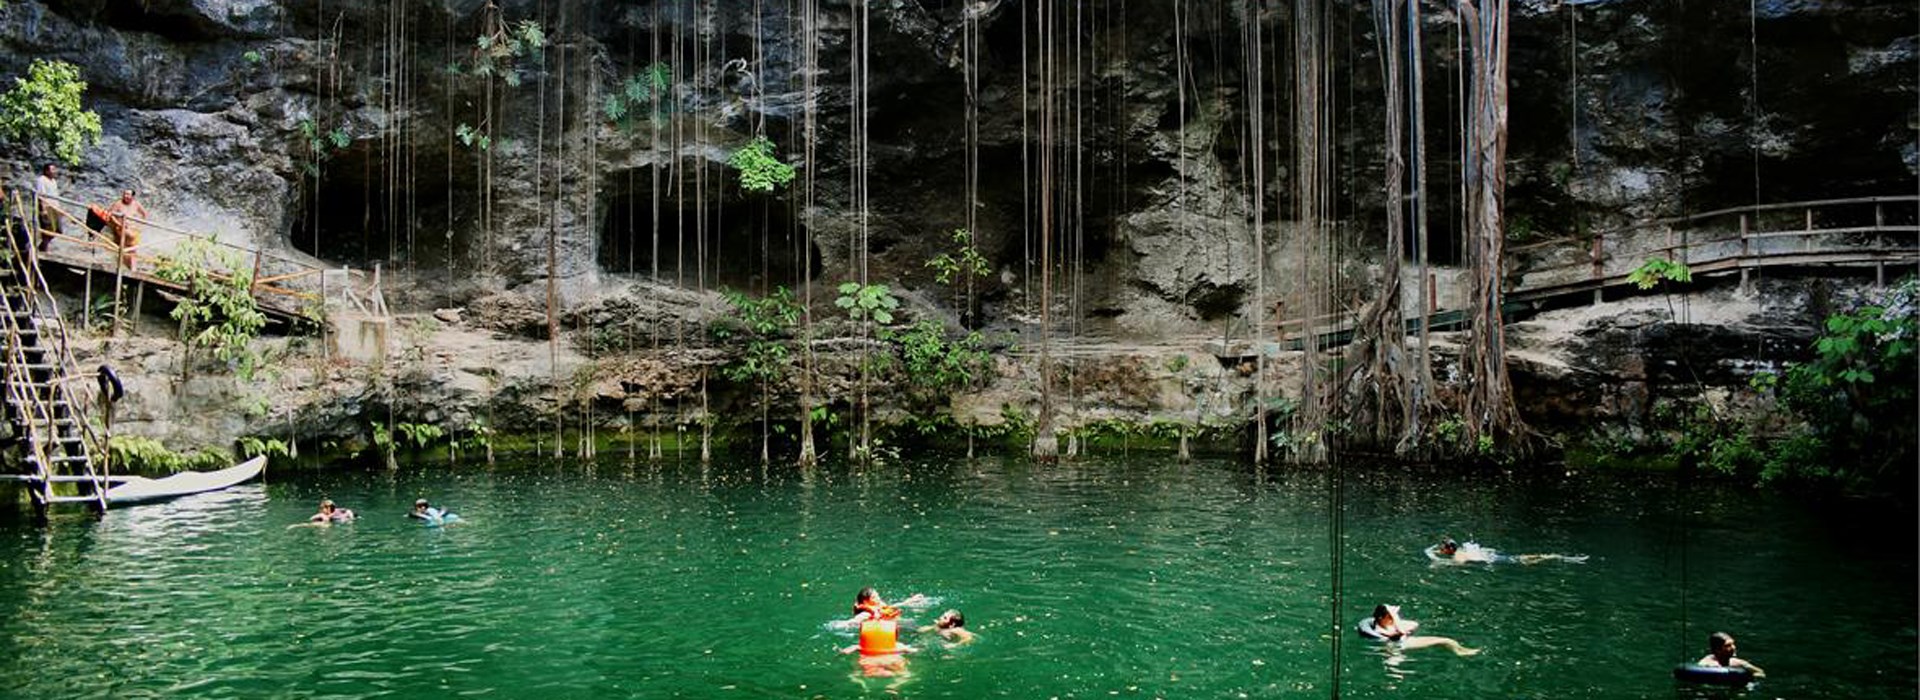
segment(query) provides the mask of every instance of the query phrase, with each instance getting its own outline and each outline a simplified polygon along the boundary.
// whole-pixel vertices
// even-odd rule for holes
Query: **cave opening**
[[[298,201],[291,214],[289,240],[295,249],[334,264],[368,268],[377,262],[392,267],[444,268],[465,250],[465,238],[455,234],[471,224],[473,184],[470,171],[432,166],[446,162],[445,152],[431,154],[422,149],[391,159],[377,141],[367,140],[330,152],[318,166],[303,165]]]
[[[661,173],[660,188],[654,188],[655,168],[650,166],[610,173],[598,196],[596,260],[604,272],[652,277],[686,287],[727,288],[760,294],[779,286],[798,288],[809,272],[817,277],[821,270],[819,249],[807,245],[801,224],[795,216],[790,201],[775,195],[741,193],[730,187],[725,195],[709,194],[699,202],[689,194],[676,198],[670,172]]]

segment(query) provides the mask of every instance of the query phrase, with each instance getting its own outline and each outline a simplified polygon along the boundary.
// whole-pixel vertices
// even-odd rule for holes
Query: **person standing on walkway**
[[[62,218],[66,213],[59,208],[57,200],[60,196],[60,189],[58,181],[59,172],[56,164],[49,162],[43,168],[35,183],[34,188],[39,234],[37,247],[40,252],[46,252],[54,235],[62,231]]]

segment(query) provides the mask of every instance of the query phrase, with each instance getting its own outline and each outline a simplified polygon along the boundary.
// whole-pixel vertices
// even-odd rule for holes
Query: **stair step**
[[[20,480],[32,482],[81,483],[106,482],[106,480],[97,476],[85,475],[59,474],[61,475],[51,475],[46,477],[30,476]]]
[[[49,461],[53,463],[64,463],[66,464],[88,462],[91,458],[87,455],[68,455],[64,456],[57,456],[49,458]],[[29,454],[25,461],[30,464],[38,464],[38,458]]]
[[[46,499],[51,503],[57,504],[62,503],[98,503],[101,499],[97,496],[53,496]]]

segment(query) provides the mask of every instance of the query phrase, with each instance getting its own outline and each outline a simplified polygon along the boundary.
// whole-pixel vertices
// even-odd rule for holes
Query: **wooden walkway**
[[[1694,277],[1738,275],[1744,287],[1766,268],[1848,268],[1873,271],[1878,284],[1887,283],[1889,269],[1900,275],[1920,267],[1920,196],[1904,195],[1745,206],[1647,222],[1582,237],[1568,237],[1509,248],[1509,259],[1521,282],[1507,293],[1507,301],[1538,307],[1585,295],[1597,303],[1610,292],[1641,293],[1627,277],[1652,257],[1685,263]]]
[[[91,297],[96,289],[112,292],[118,304],[129,285],[136,290],[131,303],[136,312],[148,287],[173,300],[188,292],[185,286],[155,273],[170,255],[189,245],[201,247],[216,278],[244,272],[250,281],[249,289],[261,312],[272,321],[290,325],[323,323],[329,303],[349,304],[366,313],[385,316],[386,311],[377,269],[371,274],[349,269],[324,267],[318,261],[226,243],[211,237],[135,217],[126,217],[142,231],[137,245],[123,247],[117,237],[87,228],[85,218],[75,213],[88,211],[84,203],[59,198],[66,219],[62,232],[38,231],[52,240],[47,251],[36,256],[50,277],[58,269],[84,279]],[[31,211],[29,195],[17,192],[7,194],[14,211]]]
[[[1738,276],[1743,288],[1766,270],[1847,269],[1862,274],[1870,270],[1879,285],[1920,269],[1920,195],[1821,200],[1735,207],[1507,248],[1510,286],[1503,304],[1503,315],[1509,323],[1541,310],[1674,289],[1641,290],[1629,281],[1630,274],[1654,257],[1685,263],[1694,278]],[[1270,356],[1307,349],[1305,319],[1292,319],[1278,326],[1288,339],[1256,343],[1249,339],[1226,339],[1219,336],[1175,339],[1171,342],[1129,346],[1135,349],[1200,347],[1224,361],[1249,360],[1261,351]],[[1314,318],[1314,347],[1327,350],[1352,342],[1354,317],[1349,313]],[[1470,321],[1463,309],[1435,309],[1426,320],[1433,331],[1465,329]],[[1104,341],[1086,344],[1062,343],[1053,353],[1069,357],[1102,347],[1117,348],[1123,344]],[[1408,334],[1417,332],[1422,321],[1417,316],[1405,320]]]

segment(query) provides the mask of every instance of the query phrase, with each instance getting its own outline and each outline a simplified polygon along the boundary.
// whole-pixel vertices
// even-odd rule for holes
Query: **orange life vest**
[[[860,653],[864,656],[876,656],[897,654],[897,622],[891,619],[867,620],[861,624],[859,646]]]

